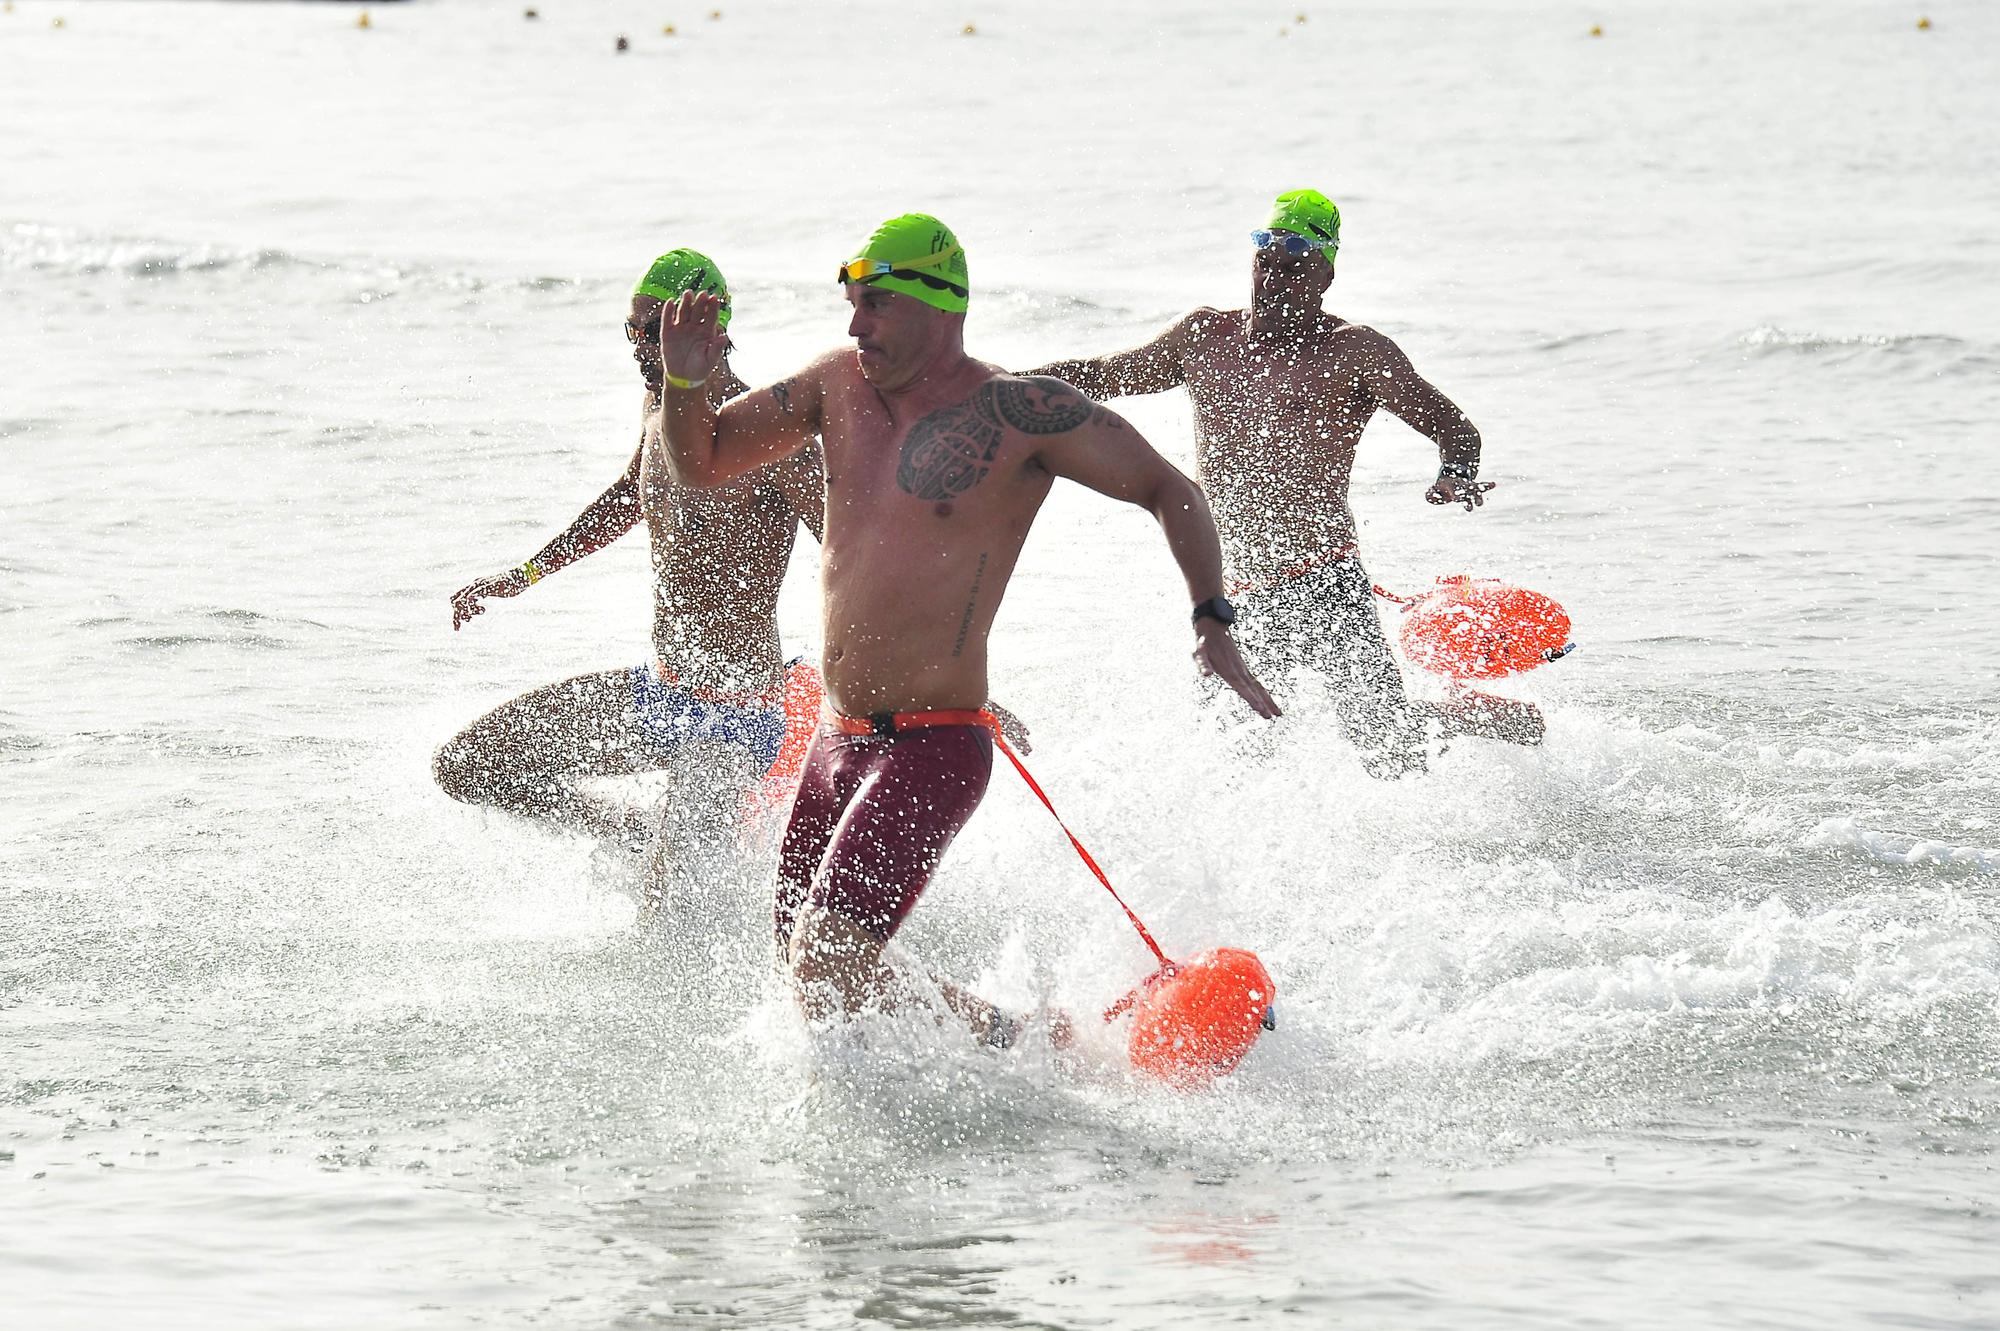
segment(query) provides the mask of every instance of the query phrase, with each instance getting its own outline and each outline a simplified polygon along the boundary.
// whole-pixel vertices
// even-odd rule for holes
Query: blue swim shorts
[[[635,667],[629,673],[637,729],[643,741],[662,759],[688,743],[700,741],[728,743],[747,749],[759,766],[768,768],[776,759],[786,734],[786,718],[781,699],[774,699],[769,706],[731,704],[700,699],[683,687],[662,680],[655,665]]]

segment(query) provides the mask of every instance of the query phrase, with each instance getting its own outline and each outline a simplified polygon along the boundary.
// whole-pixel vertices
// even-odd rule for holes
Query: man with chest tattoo
[[[1058,476],[1152,511],[1187,582],[1196,663],[1237,690],[1261,716],[1278,709],[1245,667],[1228,631],[1219,540],[1202,493],[1119,418],[1055,379],[1016,377],[966,355],[962,331],[970,292],[966,255],[953,233],[935,218],[914,213],[884,223],[855,258],[840,266],[855,347],[824,354],[794,377],[718,408],[705,388],[720,364],[722,340],[714,297],[692,292],[669,309],[664,334],[663,433],[678,479],[692,486],[720,485],[823,441],[826,521],[822,567],[825,682],[829,711],[810,751],[781,852],[773,927],[809,1016],[897,1001],[900,983],[882,953],[984,793],[994,757],[985,718],[988,634],[1032,522]],[[945,1000],[977,1036],[1004,1047],[1020,1023],[970,995],[944,985]]]
[[[657,909],[670,871],[689,868],[691,846],[730,824],[743,789],[772,763],[785,736],[785,668],[774,614],[800,521],[819,534],[822,496],[817,450],[808,445],[777,465],[718,488],[698,490],[675,484],[657,434],[661,310],[687,291],[703,291],[719,302],[718,326],[727,326],[731,303],[721,273],[707,256],[683,248],[661,256],[641,279],[631,299],[625,330],[646,389],[641,439],[622,474],[566,528],[520,566],[473,582],[451,597],[455,631],[484,611],[486,598],[514,596],[646,523],[654,572],[653,659],[640,666],[586,674],[531,690],[483,716],[437,750],[433,773],[455,800],[491,805],[609,835],[642,833],[622,806],[594,797],[577,783],[588,778],[660,771],[670,786],[648,873],[647,905]],[[724,359],[703,390],[716,405],[747,390]]]
[[[1462,691],[1444,704],[1410,702],[1383,634],[1359,556],[1348,492],[1357,444],[1375,410],[1385,409],[1437,443],[1441,467],[1424,494],[1429,503],[1477,509],[1491,484],[1477,480],[1482,439],[1464,413],[1420,375],[1388,336],[1329,314],[1321,306],[1333,278],[1341,218],[1335,204],[1315,190],[1281,193],[1266,227],[1253,231],[1252,302],[1247,310],[1196,309],[1143,347],[1094,359],[1057,361],[1031,373],[1059,377],[1093,398],[1160,392],[1186,385],[1194,409],[1199,470],[1228,554],[1231,594],[1241,599],[1240,635],[1245,655],[1258,673],[1275,678],[1309,665],[1334,681],[1336,709],[1373,775],[1392,776],[1426,766],[1426,721],[1437,720],[1445,736],[1471,734],[1533,745],[1543,738],[1543,719],[1533,705]]]

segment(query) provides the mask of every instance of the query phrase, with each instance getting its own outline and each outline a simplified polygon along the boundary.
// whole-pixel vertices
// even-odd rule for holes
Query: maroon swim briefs
[[[980,803],[991,775],[993,743],[982,724],[924,726],[886,735],[852,735],[823,726],[808,753],[780,854],[773,927],[781,950],[788,947],[798,913],[807,901],[887,940],[907,917],[949,844]]]

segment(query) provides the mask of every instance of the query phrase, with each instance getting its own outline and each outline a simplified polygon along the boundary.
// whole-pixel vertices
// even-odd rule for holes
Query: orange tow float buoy
[[[745,796],[743,814],[749,818],[784,807],[795,793],[822,710],[824,694],[823,680],[816,669],[802,660],[791,663],[785,673],[782,692],[786,731],[776,757],[758,785]]]
[[[1197,1090],[1236,1068],[1264,1031],[1276,1029],[1275,983],[1255,953],[1235,948],[1217,948],[1163,969],[1105,1015],[1111,1021],[1127,1009],[1134,1013],[1128,1053],[1136,1070],[1179,1089]]]
[[[1095,860],[1063,820],[989,714],[986,719],[995,744],[1055,820],[1084,864],[1113,898],[1160,965],[1160,969],[1102,1015],[1107,1024],[1132,1011],[1135,1015],[1128,1053],[1136,1070],[1181,1090],[1199,1090],[1236,1067],[1265,1030],[1275,1030],[1275,984],[1256,954],[1239,948],[1216,948],[1182,964],[1171,961]]]
[[[1407,601],[1399,638],[1405,654],[1418,666],[1455,679],[1494,679],[1532,669],[1573,651],[1570,617],[1560,604],[1543,594],[1464,574],[1440,577],[1434,589]]]

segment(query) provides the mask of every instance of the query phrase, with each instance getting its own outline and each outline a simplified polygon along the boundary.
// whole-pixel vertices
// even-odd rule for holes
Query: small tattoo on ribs
[[[952,652],[952,657],[957,658],[962,654],[973,618],[984,571],[987,565],[988,555],[982,551],[979,557],[965,609],[961,621]]]

